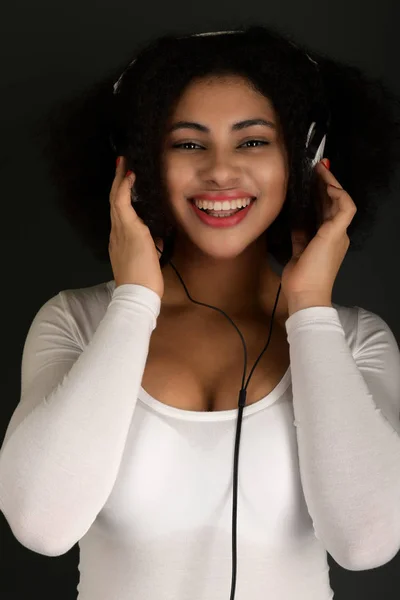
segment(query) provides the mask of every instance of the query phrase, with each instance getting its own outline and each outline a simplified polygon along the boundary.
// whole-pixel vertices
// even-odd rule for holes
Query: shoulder
[[[36,313],[30,327],[31,331],[41,334],[52,331],[69,338],[73,338],[80,345],[85,345],[91,338],[99,323],[103,317],[111,300],[115,283],[113,280],[86,287],[63,289],[51,297],[42,305]]]
[[[83,341],[87,343],[97,328],[101,320],[104,316],[112,297],[112,293],[116,283],[112,280],[107,282],[103,282],[94,285],[81,288],[73,288],[61,290],[60,294],[64,309],[67,313],[72,324],[79,331]]]
[[[364,348],[366,343],[369,346],[378,344],[385,339],[394,349],[398,350],[397,342],[393,332],[387,321],[380,315],[368,309],[358,306],[348,306],[332,303],[332,306],[336,309],[346,337],[346,339],[353,351],[353,354],[358,352]]]
[[[73,312],[80,309],[93,311],[92,310],[97,309],[99,310],[106,309],[111,299],[115,284],[114,280],[103,282],[94,285],[81,288],[71,288],[60,291],[61,298],[65,306],[69,311]]]
[[[397,419],[399,418],[400,400],[400,348],[394,333],[386,320],[373,311],[358,306],[350,307],[336,307],[342,324],[346,339],[351,349],[352,355],[355,362],[375,399],[376,403],[382,407],[387,398],[386,404],[391,406],[386,411],[393,409]]]

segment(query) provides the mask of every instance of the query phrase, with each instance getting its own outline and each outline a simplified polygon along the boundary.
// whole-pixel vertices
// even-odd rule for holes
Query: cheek
[[[281,158],[273,161],[270,161],[262,166],[262,181],[261,185],[263,190],[268,193],[269,192],[274,194],[282,194],[286,195],[289,177],[288,171],[285,164]]]
[[[170,160],[166,162],[164,168],[164,177],[169,190],[177,190],[185,186],[190,177],[190,169],[186,168],[182,163],[177,161]]]

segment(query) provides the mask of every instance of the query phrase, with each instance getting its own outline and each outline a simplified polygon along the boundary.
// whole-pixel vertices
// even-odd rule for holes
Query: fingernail
[[[116,160],[116,166],[117,168],[120,161],[120,158],[122,157],[118,156]]]
[[[133,173],[133,171],[132,170],[128,170],[126,174],[126,178],[127,177]]]
[[[321,161],[327,169],[330,170],[330,160],[327,158],[325,158]]]

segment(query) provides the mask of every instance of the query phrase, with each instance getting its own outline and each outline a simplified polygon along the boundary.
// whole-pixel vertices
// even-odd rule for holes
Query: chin
[[[196,246],[196,250],[208,257],[210,259],[218,261],[230,261],[236,259],[246,251],[256,240],[243,241],[241,243],[237,232],[232,230],[230,233],[226,232],[223,234],[223,238],[210,240],[203,239],[201,243],[192,238],[191,239],[192,244]]]

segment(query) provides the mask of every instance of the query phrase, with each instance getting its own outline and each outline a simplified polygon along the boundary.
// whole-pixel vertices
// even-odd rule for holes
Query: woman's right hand
[[[108,248],[115,281],[117,287],[124,284],[139,284],[155,291],[162,300],[164,292],[164,281],[159,261],[156,245],[163,251],[163,240],[158,238],[154,242],[149,229],[144,222],[136,213],[131,202],[131,188],[136,178],[132,172],[127,178],[126,173],[126,162],[125,157],[121,155],[110,193],[111,229]]]

